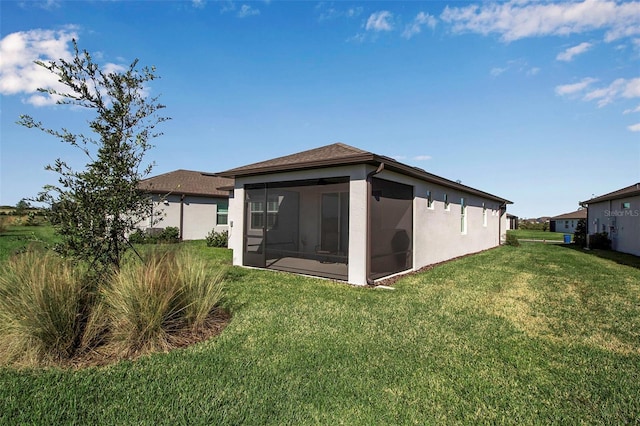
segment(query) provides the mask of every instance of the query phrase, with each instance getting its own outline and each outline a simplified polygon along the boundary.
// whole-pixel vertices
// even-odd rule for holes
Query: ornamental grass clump
[[[166,351],[192,339],[184,337],[191,332],[198,331],[207,324],[207,320],[222,298],[222,284],[226,271],[211,272],[205,262],[187,253],[169,249],[150,251],[143,261],[128,261],[101,293],[105,311],[108,316],[109,339],[113,348],[117,353],[128,357],[156,351]]]
[[[0,272],[0,364],[11,364],[23,366],[46,365],[63,362],[76,355],[82,336],[85,322],[91,309],[93,297],[92,287],[85,269],[49,252],[28,251],[12,258],[2,265]]]
[[[217,269],[210,268],[202,258],[198,258],[189,252],[183,251],[176,258],[177,270],[182,286],[182,293],[184,308],[183,316],[187,326],[193,331],[200,331],[206,326],[211,314],[221,302],[223,295],[223,282],[227,273],[227,268],[221,267]]]
[[[171,251],[151,251],[141,263],[131,260],[125,263],[109,284],[105,286],[101,292],[109,319],[110,339],[119,352],[128,356],[135,354],[157,351],[165,351],[171,348],[170,332],[180,327],[181,313],[184,309],[181,298],[181,284],[176,273],[175,253]]]

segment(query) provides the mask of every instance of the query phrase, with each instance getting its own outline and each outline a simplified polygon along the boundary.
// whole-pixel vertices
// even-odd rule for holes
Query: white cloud
[[[556,86],[555,90],[556,94],[563,96],[566,95],[571,95],[582,91],[592,84],[598,81],[597,79],[589,77],[583,78],[580,82],[569,84]]]
[[[640,98],[640,78],[636,78],[628,80],[623,78],[618,78],[608,86],[590,91],[583,98],[585,101],[598,100],[598,106],[602,107],[612,103],[619,98],[625,98],[629,99],[634,98]]]
[[[205,7],[206,3],[206,1],[204,0],[192,0],[192,5],[196,8],[200,8],[200,9]]]
[[[392,13],[388,11],[380,11],[372,14],[368,19],[364,28],[368,31],[374,31],[378,32],[383,31],[389,31],[393,30],[393,25],[391,21],[393,17]]]
[[[432,159],[432,157],[428,155],[417,155],[419,156],[415,156],[413,159],[417,161],[426,161]]]
[[[412,23],[406,26],[402,36],[408,39],[421,32],[424,25],[431,29],[434,30],[437,24],[437,19],[433,16],[429,14],[425,14],[424,12],[419,12],[417,16],[414,19]]]
[[[519,73],[523,73],[529,76],[533,76],[537,75],[540,71],[540,67],[530,67],[527,61],[521,58],[519,59],[511,60],[507,62],[506,66],[502,67],[495,67],[490,70],[490,74],[494,77],[497,77],[506,72],[512,70]]]
[[[1,95],[32,94],[25,102],[38,106],[55,104],[58,98],[37,92],[37,88],[51,88],[61,90],[65,87],[57,79],[53,74],[44,68],[34,63],[37,59],[46,62],[61,59],[69,60],[72,56],[70,48],[70,43],[73,38],[77,38],[77,34],[71,30],[61,30],[57,31],[36,29],[28,31],[11,33],[0,40],[0,91]]]
[[[332,7],[325,8],[325,3],[319,3],[315,8],[318,13],[319,13],[318,20],[320,22],[332,20],[340,18],[354,18],[362,14],[363,10],[363,7],[352,7],[348,9],[342,10]]]
[[[240,18],[244,18],[246,17],[258,15],[260,14],[260,10],[254,8],[249,5],[245,4],[243,4],[238,12],[237,16]]]
[[[640,106],[639,104],[636,108],[632,109],[628,109],[623,112],[623,114],[638,113],[640,113]]]
[[[640,123],[636,123],[638,124],[631,125],[627,127],[628,129],[629,130],[633,132],[640,132]]]
[[[640,34],[640,2],[634,1],[620,3],[613,0],[598,0],[570,1],[555,3],[520,0],[514,0],[507,2],[489,2],[461,7],[446,7],[439,18],[452,25],[452,32],[472,32],[485,35],[498,34],[506,42],[528,37],[575,34],[598,29],[606,30],[605,41],[609,42],[622,38]]]
[[[495,67],[491,69],[490,74],[495,77],[496,77],[507,71],[507,68]]]
[[[569,48],[568,48],[563,52],[559,53],[555,58],[560,61],[565,61],[567,62],[572,61],[574,57],[587,51],[590,50],[593,45],[592,43],[584,42],[580,44]]]

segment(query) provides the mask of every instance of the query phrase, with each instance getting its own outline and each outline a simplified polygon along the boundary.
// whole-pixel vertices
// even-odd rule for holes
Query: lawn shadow
[[[640,257],[631,254],[623,253],[611,250],[591,249],[585,249],[575,244],[566,244],[558,246],[568,249],[571,249],[586,254],[613,261],[619,264],[632,267],[640,270]]]

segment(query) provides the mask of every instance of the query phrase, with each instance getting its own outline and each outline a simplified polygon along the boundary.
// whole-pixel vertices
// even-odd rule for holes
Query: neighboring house
[[[352,284],[363,285],[398,273],[417,270],[428,265],[498,246],[505,234],[506,206],[510,201],[398,162],[392,159],[336,142],[331,145],[225,171],[218,174],[235,180],[235,188],[229,204],[230,234],[229,247],[233,249],[233,264],[292,272],[347,281]]]
[[[603,232],[607,234],[612,243],[612,249],[618,251],[640,256],[640,182],[630,186],[580,203],[583,207],[587,207],[587,225],[588,235]]]
[[[177,170],[140,181],[139,187],[142,191],[151,194],[152,202],[148,219],[144,223],[138,224],[140,229],[175,227],[180,229],[180,238],[184,240],[204,239],[209,232],[214,229],[218,232],[228,230],[228,207],[229,189],[233,187],[233,180],[201,172],[185,170]]]
[[[518,229],[518,217],[514,215],[507,213],[506,216],[506,230],[513,230]]]
[[[550,232],[559,232],[571,234],[575,233],[578,221],[581,219],[587,219],[587,209],[581,209],[576,211],[556,216],[550,218]]]

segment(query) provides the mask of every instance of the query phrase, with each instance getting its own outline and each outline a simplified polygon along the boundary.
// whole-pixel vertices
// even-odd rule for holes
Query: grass
[[[507,233],[515,235],[519,239],[549,240],[552,241],[563,241],[564,235],[566,234],[559,232],[552,232],[537,230],[529,230],[520,229],[516,230],[508,230]]]
[[[231,269],[225,304],[234,317],[221,336],[188,348],[106,367],[78,370],[0,370],[0,423],[161,424],[487,424],[557,423],[619,424],[640,422],[640,269],[584,251],[558,246],[526,243],[519,247],[505,247],[461,259],[397,281],[395,291],[359,288],[333,282],[262,270]],[[205,249],[194,243],[187,246],[213,264],[230,262],[229,250]]]
[[[22,250],[30,246],[41,247],[52,246],[58,239],[52,227],[48,225],[34,226],[16,226],[10,225],[5,231],[0,233],[0,262],[6,261],[11,255]]]
[[[144,263],[130,251],[119,273],[98,277],[80,263],[74,264],[45,249],[56,242],[52,227],[30,227],[8,226],[3,232],[0,244],[5,260],[0,262],[0,365],[18,366],[100,364],[106,361],[184,346],[211,335],[224,326],[227,315],[217,309],[223,296],[222,282],[228,268],[225,263],[201,255],[201,242],[179,245],[142,245],[136,250],[145,259]]]

